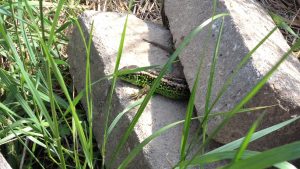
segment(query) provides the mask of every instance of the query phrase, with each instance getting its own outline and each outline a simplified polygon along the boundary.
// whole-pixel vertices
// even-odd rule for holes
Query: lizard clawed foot
[[[139,91],[139,92],[131,94],[130,97],[132,100],[136,100],[141,98],[146,94],[147,94],[150,89],[150,87],[151,86],[147,85],[145,86],[140,90]]]

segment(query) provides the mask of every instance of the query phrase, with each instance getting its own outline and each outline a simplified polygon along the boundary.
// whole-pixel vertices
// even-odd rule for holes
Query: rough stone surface
[[[1,153],[0,154],[0,169],[11,169],[11,167]]]
[[[90,11],[86,11],[79,19],[86,38],[89,37],[90,24],[94,21],[94,27],[91,51],[91,73],[92,81],[95,81],[113,72],[114,66],[124,22],[126,17],[122,14],[110,13],[102,13]],[[163,64],[167,61],[168,57],[167,52],[148,43],[142,40],[144,38],[168,46],[170,37],[169,31],[158,25],[143,22],[130,14],[128,22],[128,25],[120,67],[131,65],[145,66]],[[154,132],[166,125],[184,119],[186,108],[186,101],[175,101],[155,94],[147,106],[129,139],[117,160],[112,168],[116,168],[131,150]],[[182,126],[178,126],[168,131],[149,143],[132,163],[129,168],[170,168],[178,162],[181,138]],[[86,55],[84,46],[78,31],[75,27],[69,44],[68,51],[70,70],[77,91],[81,91],[84,87],[85,83],[85,73]],[[99,144],[102,144],[105,99],[109,86],[109,81],[105,79],[93,86],[93,108],[94,114],[93,119],[94,133]],[[112,113],[110,118],[110,122],[131,103],[129,95],[138,91],[138,87],[119,81],[118,81],[113,98]],[[107,156],[106,160],[110,161],[112,153],[120,139],[123,135],[138,109],[135,108],[124,115],[110,135],[106,148]],[[194,136],[197,123],[192,124],[192,132]],[[82,99],[84,105],[86,109],[85,99]],[[173,72],[178,76],[181,72]],[[174,71],[179,70],[174,67]]]
[[[224,28],[218,62],[213,89],[212,99],[214,99],[225,81],[244,56],[262,40],[275,26],[272,20],[264,10],[254,0],[223,0],[218,2],[218,12],[226,12],[231,15],[225,19]],[[264,118],[261,124],[260,128],[265,128],[291,118],[293,116],[300,114],[300,65],[298,60],[291,56],[280,67],[258,94],[246,105],[247,107],[264,106],[278,104],[278,106],[267,110]],[[225,111],[229,110],[242,99],[245,95],[267,72],[289,48],[279,31],[276,31],[252,56],[249,62],[240,71],[233,81],[233,83],[228,90],[214,108],[213,112]],[[194,28],[202,23],[212,15],[212,0],[188,0],[184,1],[178,0],[165,0],[165,12],[169,20],[170,28],[176,47],[182,41],[184,37]],[[180,57],[181,62],[184,68],[184,73],[191,88],[195,78],[196,68],[199,61],[199,54],[205,50],[205,62],[203,72],[203,77],[198,91],[196,104],[195,105],[199,115],[203,115],[204,101],[212,56],[215,43],[221,23],[221,18],[212,25],[212,40],[205,40],[208,34],[208,27],[196,37],[183,52]],[[259,111],[254,113],[246,113],[238,115],[231,120],[220,132],[214,139],[221,143],[227,143],[244,136],[252,124],[263,111]],[[252,148],[261,150],[291,142],[300,139],[300,123],[299,121],[281,130],[251,144]],[[222,117],[216,117],[209,120],[209,133],[221,122]],[[207,42],[207,47],[202,46]]]

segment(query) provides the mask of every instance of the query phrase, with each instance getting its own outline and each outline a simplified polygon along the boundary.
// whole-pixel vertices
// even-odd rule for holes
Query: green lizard
[[[188,99],[190,94],[190,92],[187,84],[185,80],[167,75],[165,75],[161,80],[160,85],[156,88],[155,93],[157,93],[166,97],[173,99]],[[149,91],[150,87],[158,75],[159,72],[151,70],[146,70],[148,71],[142,71],[129,74],[121,75],[118,77],[122,80],[130,83],[137,86],[143,87],[143,89],[138,93],[131,96],[135,99],[137,99],[141,97]],[[132,66],[126,66],[121,69],[121,70],[128,69],[133,69],[138,67],[134,65],[130,65]]]

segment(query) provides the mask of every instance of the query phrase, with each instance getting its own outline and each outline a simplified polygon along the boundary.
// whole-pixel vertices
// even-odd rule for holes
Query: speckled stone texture
[[[214,100],[225,81],[245,55],[259,43],[275,26],[272,20],[259,4],[252,0],[222,0],[218,1],[217,8],[218,13],[222,12],[226,12],[230,14],[225,20],[222,42],[219,54],[219,59],[215,76],[212,97]],[[260,129],[274,125],[300,114],[300,65],[298,60],[291,55],[278,69],[262,89],[245,107],[250,107],[276,105],[278,106],[267,110],[264,118],[260,126]],[[277,30],[251,57],[249,61],[240,71],[227,91],[217,104],[213,110],[215,112],[222,112],[230,110],[241,100],[270,69],[289,48],[281,33]],[[221,18],[212,25],[211,40],[205,40],[209,34],[208,27],[193,40],[180,56],[180,60],[184,68],[184,73],[191,89],[195,77],[197,65],[201,54],[205,51],[205,60],[202,79],[197,95],[197,100],[195,105],[199,116],[203,114],[205,96],[212,57],[216,40],[221,22]],[[170,28],[176,47],[191,30],[212,16],[212,0],[165,0],[165,12],[169,20]],[[245,113],[235,116],[220,132],[214,139],[221,143],[227,143],[244,136],[247,132],[252,124],[263,111],[258,111],[254,113]],[[273,134],[267,136],[251,144],[251,148],[261,150],[295,141],[300,139],[300,122],[298,121]],[[222,117],[210,118],[208,132],[211,133],[214,128],[222,121]]]
[[[90,11],[86,11],[79,19],[86,38],[89,37],[90,24],[94,21],[94,27],[91,54],[91,71],[92,81],[95,81],[113,72],[114,67],[122,30],[125,19],[125,15],[114,13],[103,13]],[[144,22],[132,15],[129,15],[128,25],[120,67],[131,65],[145,66],[165,64],[168,58],[169,53],[142,40],[143,39],[154,41],[166,46],[169,45],[170,34],[168,30],[159,25]],[[154,95],[142,115],[128,141],[117,159],[113,164],[112,168],[116,168],[132,149],[157,130],[168,124],[184,119],[187,104],[186,101],[174,101],[158,95]],[[181,125],[169,130],[168,131],[149,143],[130,165],[129,168],[151,168],[155,169],[162,168],[170,168],[176,164],[179,160],[179,155],[182,129]],[[77,28],[74,29],[68,48],[68,53],[70,66],[70,70],[77,91],[84,89],[85,81],[86,54],[85,49]],[[93,118],[94,132],[97,142],[101,145],[103,137],[104,110],[106,94],[108,90],[110,81],[106,79],[93,86],[94,117]],[[110,118],[110,122],[129,105],[134,102],[130,98],[130,94],[138,91],[137,87],[118,80],[115,92],[113,96],[112,112]],[[134,108],[123,116],[115,128],[109,136],[107,147],[107,161],[111,161],[111,156],[119,141],[125,132],[135,114],[138,108]],[[192,135],[195,135],[195,130],[198,123],[193,123],[191,129]],[[174,68],[174,74],[180,75],[179,68]],[[82,103],[86,109],[85,99],[82,99]]]

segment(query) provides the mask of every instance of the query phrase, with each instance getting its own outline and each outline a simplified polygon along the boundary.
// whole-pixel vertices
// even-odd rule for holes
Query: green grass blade
[[[254,133],[251,138],[250,142],[254,141],[265,136],[290,124],[300,119],[300,117],[295,117],[297,118],[293,118],[280,123],[267,128]],[[238,148],[242,142],[244,138],[245,137],[243,137],[239,139],[220,147],[209,152],[207,153],[212,153],[226,151],[230,151]]]
[[[210,154],[205,154],[197,157],[190,165],[191,166],[207,165],[207,164],[216,162],[224,160],[229,160],[234,158],[237,152],[238,151],[234,150],[232,151],[217,152]],[[282,162],[273,165],[274,167],[288,169],[296,169],[296,167],[291,164],[287,162]],[[246,159],[254,156],[260,154],[260,152],[246,150],[242,156],[241,158],[244,159]],[[186,162],[182,163],[184,164],[188,163]],[[174,167],[177,169],[180,167]],[[246,168],[248,169],[247,166]],[[250,163],[249,165],[251,165]]]
[[[200,155],[196,155],[193,159],[189,160],[183,161],[181,165],[189,165],[191,166],[196,165],[200,165],[205,163],[202,163],[200,159],[200,162],[199,159],[203,158],[203,156],[210,154],[214,154],[222,152],[229,152],[239,148],[245,138],[246,137],[244,137],[229,143],[218,148],[208,152],[204,155],[198,154]],[[296,117],[296,118],[291,119],[275,125],[265,129],[259,131],[254,133],[251,138],[250,142],[254,141],[265,136],[290,124],[300,119],[300,117]],[[214,116],[214,114],[210,114],[209,116]],[[196,117],[199,118],[203,118],[203,116],[199,116],[201,117]],[[218,158],[214,159],[217,161],[218,161]],[[221,160],[224,158],[220,158],[219,160]],[[243,157],[245,154],[244,152]]]
[[[130,153],[124,160],[120,165],[119,168],[126,168],[129,163],[138,155],[138,153],[142,151],[143,147],[149,143],[149,142],[153,140],[157,137],[161,135],[162,133],[166,132],[170,129],[176,126],[185,122],[185,120],[181,120],[167,125],[154,132],[153,134],[148,137],[142,142],[133,149]],[[198,116],[200,117],[195,117],[191,119],[193,120],[198,120],[204,118],[204,116]],[[222,158],[225,159],[231,159],[233,158],[236,151],[234,151],[234,152],[230,157],[232,158]],[[134,106],[135,103],[137,104],[139,102],[135,102],[130,106]],[[253,111],[258,109],[254,109],[252,110],[250,110],[249,111]],[[214,116],[214,114],[212,114],[208,116]],[[243,112],[248,112],[248,110],[247,111],[245,111]],[[226,114],[226,111],[225,113],[222,114]],[[124,109],[123,113],[125,111]],[[129,105],[128,108],[129,110]]]
[[[60,138],[59,131],[59,127],[58,122],[56,109],[54,97],[52,82],[51,70],[49,64],[47,64],[47,68],[46,70],[47,74],[48,86],[49,89],[48,90],[50,102],[51,112],[54,126],[53,127],[54,130],[53,131],[54,140],[56,140],[55,144],[57,144],[58,155],[60,160],[60,164],[59,162],[60,168],[61,168],[65,169],[66,167],[64,156],[62,150],[61,140]]]
[[[160,72],[160,73],[156,79],[153,83],[151,88],[147,95],[145,96],[144,100],[138,110],[136,114],[125,133],[122,137],[114,152],[112,156],[112,159],[109,166],[110,167],[111,165],[115,160],[122,147],[123,147],[127,140],[129,136],[132,132],[134,127],[138,121],[153,94],[155,90],[158,86],[162,77],[167,71],[173,62],[181,52],[195,36],[196,35],[201,31],[203,27],[209,24],[213,19],[209,19],[203,23],[196,28],[187,36],[185,38],[178,48],[176,50],[171,56]],[[220,17],[228,15],[229,14],[218,14],[220,15],[216,15],[214,19],[217,19]]]
[[[76,112],[75,105],[74,107],[73,102],[70,96],[64,80],[61,73],[56,64],[54,60],[50,55],[49,49],[47,47],[43,40],[40,37],[40,43],[46,57],[47,61],[51,67],[60,87],[64,94],[70,106],[74,124],[75,124],[76,128],[74,127],[73,133],[75,137],[76,136],[75,132],[78,132],[78,134],[82,149],[85,155],[86,162],[87,160],[89,164],[89,166],[92,166],[92,157],[89,156],[89,149],[88,149],[86,137],[79,118]]]
[[[273,20],[276,24],[277,25],[282,28],[286,30],[288,32],[295,37],[299,38],[299,37],[291,28],[287,23],[285,23],[284,19],[285,21],[285,19],[279,15],[276,14],[272,12],[269,12],[269,14],[272,18]]]
[[[192,117],[192,113],[193,113],[195,97],[197,92],[198,85],[201,77],[201,72],[203,64],[203,60],[205,55],[204,52],[202,56],[200,59],[197,70],[196,79],[195,79],[191,93],[191,95],[188,103],[188,107],[186,113],[184,125],[182,137],[181,142],[180,161],[186,160],[185,159],[187,155],[186,146],[188,138],[190,126],[191,121]],[[214,15],[213,14],[212,20],[214,19]],[[208,39],[209,37],[210,32],[207,37]],[[202,51],[205,52],[205,51],[206,50]],[[215,6],[215,3],[214,4]],[[205,50],[205,47],[204,48]]]
[[[288,162],[284,161],[286,162],[281,162],[273,165],[273,166],[278,168],[281,169],[297,169],[297,167],[296,167],[292,164]]]
[[[124,45],[125,38],[128,20],[128,16],[127,14],[125,21],[122,33],[118,51],[116,62],[115,64],[112,82],[107,97],[104,117],[105,118],[104,123],[104,133],[102,145],[101,150],[102,158],[103,164],[102,162],[102,167],[104,167],[105,161],[106,155],[105,157],[106,151],[106,147],[108,136],[107,129],[108,131],[108,123],[111,109],[113,93],[115,88],[117,79],[117,75],[121,58]]]
[[[6,71],[0,69],[0,76],[1,80],[8,88],[13,94],[16,99],[17,99],[19,103],[23,108],[28,115],[30,117],[37,123],[39,123],[39,121],[36,116],[34,112],[32,110],[28,104],[21,95],[18,91],[17,87],[16,87],[17,85],[13,83],[10,79],[12,79]]]
[[[252,89],[252,90],[247,93],[244,97],[231,111],[225,118],[213,131],[208,138],[200,147],[196,154],[199,154],[202,150],[208,143],[219,131],[230,119],[232,117],[251,99],[263,86],[274,72],[280,65],[291,53],[294,50],[298,47],[300,46],[300,40],[298,40],[291,48],[291,49],[286,52],[280,59],[266,74]]]
[[[12,15],[12,13],[7,9],[5,8],[8,6],[9,8],[9,5],[5,5],[1,5],[0,8],[0,15],[3,15],[11,17]],[[16,17],[16,19],[19,19],[17,20],[23,23],[30,24],[28,22],[19,17]]]
[[[28,85],[29,88],[33,96],[33,97],[41,111],[49,123],[52,130],[53,131],[53,123],[51,118],[42,100],[38,94],[37,90],[34,85],[25,69],[24,70],[24,66],[21,60],[16,48],[15,48],[11,38],[7,35],[4,27],[3,26],[5,25],[0,24],[0,32],[5,40],[8,46],[10,46],[10,48],[13,54],[13,56],[19,68],[24,79]],[[0,17],[0,22],[4,22],[3,21]]]
[[[11,127],[12,126],[8,125],[6,126],[9,127],[10,130],[18,140],[24,147],[35,160],[39,165],[40,167],[44,169],[44,167],[41,163],[36,157],[34,154],[24,142],[19,136],[19,134],[23,134],[20,132],[16,133]],[[4,140],[0,139],[0,144],[1,146],[1,142]],[[12,125],[17,125],[15,124],[19,122],[16,122]]]
[[[90,70],[91,72],[90,65],[90,54],[92,39],[93,36],[94,22],[92,22],[91,29],[89,37],[88,45],[88,49],[86,51],[86,81],[85,79],[86,85],[85,83],[86,89],[86,93],[85,91],[86,97],[87,108],[88,124],[89,131],[88,133],[89,137],[88,138],[88,145],[90,156],[93,160],[93,140],[93,132],[92,130],[93,124],[92,125],[93,119],[93,101],[92,92],[91,79],[91,75]]]
[[[68,21],[61,25],[55,32],[56,33],[63,33],[63,31],[73,24],[73,21],[71,20],[69,21]]]
[[[53,39],[54,41],[56,27],[58,22],[60,13],[62,12],[60,12],[62,9],[63,5],[65,1],[66,0],[59,0],[58,4],[56,8],[55,14],[52,25],[50,32],[48,44],[48,46],[52,46],[52,45]]]
[[[241,159],[242,155],[246,149],[248,145],[251,140],[251,138],[252,136],[259,124],[261,122],[264,115],[264,113],[259,116],[259,117],[252,125],[246,136],[245,136],[243,141],[239,148],[239,149],[236,154],[234,159],[233,162],[236,162]]]
[[[211,112],[209,110],[209,106],[211,102],[211,96],[214,83],[215,72],[218,60],[219,55],[219,51],[220,47],[221,39],[223,31],[224,23],[224,18],[223,16],[222,21],[221,26],[220,26],[218,35],[214,50],[214,54],[211,62],[209,78],[207,83],[207,87],[205,100],[204,113],[205,116],[202,122],[201,121],[202,131],[202,137],[203,142],[204,142],[206,138],[207,130],[208,117]],[[214,9],[213,13],[215,13],[216,5],[216,0],[214,0]],[[211,31],[214,28],[211,28],[210,33]],[[204,153],[204,148],[203,151]]]
[[[233,71],[233,72],[227,79],[221,89],[218,93],[216,98],[212,103],[208,112],[212,112],[211,111],[219,100],[227,90],[230,85],[232,82],[234,78],[238,73],[241,68],[245,65],[252,55],[267,39],[277,30],[277,26],[273,28],[259,43],[248,53],[246,55]]]
[[[208,114],[210,113],[209,110],[210,101],[213,85],[213,84],[215,73],[216,68],[218,60],[220,46],[221,40],[224,24],[224,16],[220,27],[216,44],[214,52],[214,55],[212,59],[210,73],[208,82],[207,86],[207,90],[205,103],[205,107],[204,112],[205,110],[205,116],[202,122],[202,125],[203,127],[206,126]],[[204,135],[206,134],[204,131]]]
[[[224,121],[226,121],[230,118],[244,105],[259,91],[271,76],[280,65],[291,53],[294,49],[300,46],[300,40],[298,40],[292,47],[289,51],[284,54],[280,59],[266,74],[254,87],[240,102],[236,105],[228,116]]]
[[[83,46],[84,44],[86,51],[88,48],[86,41],[85,34],[84,35],[83,31],[81,27],[81,24],[79,23],[77,19],[73,19],[73,21],[76,25],[79,31],[81,38],[83,42]]]
[[[76,102],[78,102],[83,95],[85,92],[85,95],[87,91],[91,91],[91,86],[97,83],[102,81],[102,80],[107,79],[112,76],[110,75],[108,76],[106,76],[96,81],[91,84],[87,84],[83,90],[82,88],[82,90],[79,94],[75,99]],[[89,44],[87,45],[84,34],[83,33],[83,32],[79,23],[78,20],[74,20],[72,21],[76,24],[81,36],[83,41],[83,45],[84,45],[87,52],[87,56],[89,55],[91,43],[91,35],[89,39]],[[89,137],[89,145],[92,146],[91,143],[91,137]],[[65,112],[65,114],[67,113],[69,109]],[[92,105],[91,103],[89,107],[91,108],[91,104]],[[91,119],[90,117],[90,121],[91,123]],[[77,158],[76,162],[78,160]],[[88,74],[86,75],[89,76]],[[90,113],[91,115],[91,110]],[[92,129],[91,127],[90,130]],[[104,159],[103,162],[105,161]],[[88,67],[86,68],[88,69]],[[88,71],[90,70],[86,70]],[[87,73],[89,72],[85,72]],[[89,79],[88,81],[90,81]],[[91,148],[92,150],[92,147]],[[103,148],[102,149],[103,151]],[[102,154],[103,156],[103,153]]]
[[[194,166],[198,166],[207,164],[223,160],[227,160],[232,159],[234,158],[237,152],[236,150],[233,150],[231,151],[217,152],[209,154],[205,154],[197,156],[192,162],[189,163],[190,167]],[[246,158],[250,157],[259,153],[260,152],[246,151],[245,152],[242,157],[242,158]],[[188,163],[188,161],[184,161],[183,163],[182,161],[182,165],[187,165]],[[176,169],[180,167],[175,167]]]
[[[230,169],[239,169],[243,168],[252,169],[261,169],[265,168],[270,167],[274,164],[279,163],[284,161],[293,160],[299,158],[300,158],[300,141],[298,141],[293,143],[285,145],[275,148],[266,151],[249,158],[233,163],[230,167]]]
[[[12,13],[8,10],[6,9],[2,6],[0,6],[0,14],[10,16],[12,16]]]
[[[136,156],[141,150],[142,152],[143,147],[146,145],[155,138],[159,136],[163,133],[172,128],[178,125],[179,124],[181,124],[185,121],[178,121],[163,127],[156,131],[150,136],[148,137],[142,142],[134,148],[126,158],[126,159],[122,161],[123,162],[119,165],[118,169],[122,169],[127,168],[127,166]]]
[[[53,134],[55,142],[54,144],[58,145],[57,146],[57,151],[55,151],[58,155],[60,161],[59,164],[60,168],[66,169],[66,163],[62,148],[61,140],[59,132],[59,125],[57,115],[56,106],[54,98],[54,94],[53,90],[52,79],[51,68],[49,63],[47,63],[46,66],[47,66],[46,70],[47,74],[47,78],[48,90],[50,102],[51,112],[53,120],[53,125],[54,123],[53,130]],[[45,40],[45,29],[44,25],[43,8],[42,0],[39,1],[40,7],[40,16],[42,31],[42,38],[44,42]],[[53,27],[55,25],[54,23]],[[51,46],[50,43],[49,46]]]
[[[44,20],[46,20],[48,20],[46,18],[44,19],[43,12],[43,0],[39,0],[39,10],[40,14],[39,12],[40,16],[41,30],[42,37],[43,41],[46,41],[45,32]]]
[[[7,116],[9,116],[11,120],[15,121],[15,118],[20,118],[18,119],[23,118],[11,110],[5,105],[0,102],[0,109],[1,111],[2,109],[1,114],[4,112]]]
[[[150,69],[156,68],[160,65],[153,65],[155,66],[150,66],[140,67],[132,69],[128,69],[120,70],[117,72],[118,77],[119,76],[127,74],[136,73],[134,72],[144,71]]]
[[[186,154],[186,146],[189,132],[192,115],[194,107],[195,98],[197,91],[199,84],[198,86],[201,76],[201,72],[203,64],[204,55],[204,53],[200,59],[197,70],[196,78],[195,79],[189,100],[187,109],[185,119],[182,136],[181,142],[180,155],[180,161],[185,160]]]
[[[84,87],[77,95],[73,100],[73,105],[76,106],[84,95],[85,93],[86,87]],[[91,85],[92,86],[101,82],[106,79],[111,79],[109,78],[113,76],[114,75],[110,75],[103,77],[98,80],[94,81]],[[65,110],[64,115],[65,117],[70,111],[71,113],[71,107],[69,106],[64,108],[66,108],[66,112]]]
[[[186,155],[186,146],[188,138],[188,136],[190,128],[190,124],[192,119],[191,119],[193,114],[195,97],[198,86],[199,81],[200,77],[200,71],[203,64],[202,65],[203,61],[202,58],[204,58],[203,56],[200,60],[201,63],[199,64],[195,81],[194,82],[193,86],[189,100],[186,113],[184,126],[183,129],[181,141],[180,148],[180,159],[181,161],[185,159]]]
[[[125,114],[130,110],[138,106],[142,103],[143,99],[140,99],[138,100],[133,103],[129,105],[125,108],[124,109],[123,111],[118,114],[109,127],[108,130],[107,134],[110,135],[110,134],[116,125],[123,116]]]

